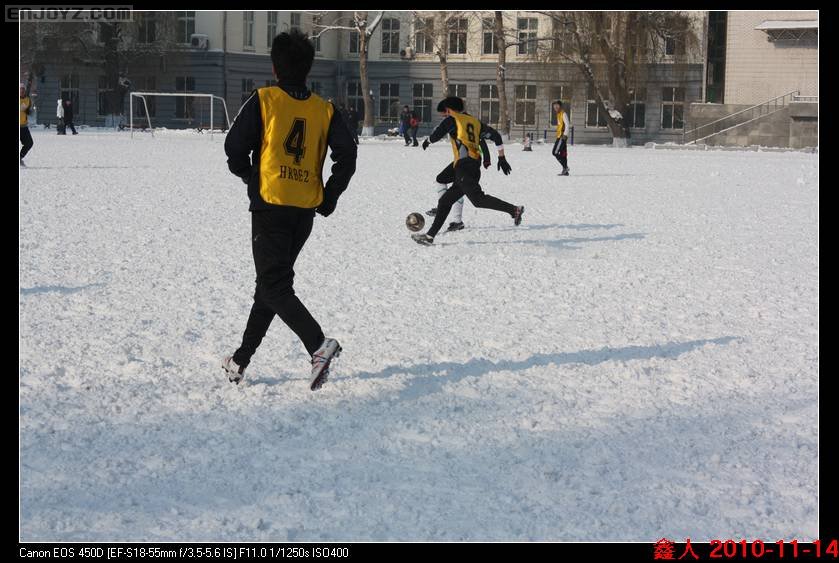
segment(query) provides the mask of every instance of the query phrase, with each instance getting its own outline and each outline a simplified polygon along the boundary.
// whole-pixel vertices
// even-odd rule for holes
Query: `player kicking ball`
[[[465,195],[475,207],[492,209],[507,213],[513,218],[515,226],[521,223],[524,206],[516,206],[484,193],[479,183],[480,178],[481,158],[479,147],[480,139],[491,139],[498,148],[498,169],[509,175],[511,168],[504,155],[503,140],[497,131],[464,111],[464,101],[458,97],[447,97],[438,104],[437,110],[446,116],[440,124],[423,143],[423,149],[447,135],[450,137],[454,154],[454,183],[439,199],[434,221],[427,232],[412,235],[412,239],[419,244],[427,246],[432,245],[435,237],[445,222],[454,203]]]

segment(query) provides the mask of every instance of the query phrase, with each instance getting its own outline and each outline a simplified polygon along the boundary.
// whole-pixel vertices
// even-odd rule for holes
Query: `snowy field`
[[[800,153],[658,151],[574,145],[569,152],[571,177],[560,177],[548,145],[506,147],[513,172],[508,178],[493,168],[483,173],[486,192],[527,207],[520,228],[506,214],[465,206],[466,231],[439,236],[433,248],[420,247],[409,238],[404,216],[434,206],[433,179],[452,157],[448,143],[407,149],[398,141],[362,141],[356,175],[331,218],[320,217],[297,265],[296,292],[344,351],[321,391],[308,390],[308,356],[293,334],[277,318],[238,387],[227,382],[219,362],[239,345],[251,302],[254,277],[245,186],[227,171],[222,137],[173,132],[151,136],[88,130],[65,138],[40,130],[19,178],[20,540],[258,540],[623,541],[818,538],[819,512],[819,156]]]

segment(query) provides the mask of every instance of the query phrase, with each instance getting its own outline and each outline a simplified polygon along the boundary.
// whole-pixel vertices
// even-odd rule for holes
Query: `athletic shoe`
[[[416,242],[421,245],[430,246],[433,244],[434,238],[424,233],[416,233],[418,234],[411,235],[412,239]]]
[[[520,207],[516,207],[515,213],[513,216],[514,220],[514,224],[517,226],[521,224],[523,212],[524,212],[524,206],[518,206]]]
[[[234,362],[232,356],[228,356],[223,359],[222,366],[228,376],[229,382],[239,384],[243,377],[245,368],[240,366]]]
[[[449,232],[461,230],[465,228],[465,226],[463,222],[451,222],[447,228],[447,232]]]
[[[326,338],[317,351],[313,354],[311,362],[312,368],[312,379],[310,385],[312,391],[319,389],[328,379],[330,365],[332,360],[340,355],[342,348],[336,340],[331,338]]]

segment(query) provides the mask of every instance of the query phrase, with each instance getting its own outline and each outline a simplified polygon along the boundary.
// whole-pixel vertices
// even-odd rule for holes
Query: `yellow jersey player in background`
[[[24,158],[34,144],[31,134],[28,127],[28,117],[31,111],[32,103],[31,99],[24,84],[20,82],[20,111],[19,115],[20,133],[20,141],[23,145],[20,151],[20,166],[25,168]]]
[[[521,223],[524,206],[516,206],[484,193],[479,183],[481,158],[479,143],[481,139],[491,139],[498,148],[498,169],[508,175],[512,169],[505,159],[502,137],[497,131],[465,112],[463,99],[457,97],[447,97],[438,104],[437,111],[444,114],[445,118],[424,142],[422,146],[424,150],[433,143],[448,135],[452,145],[454,160],[454,183],[439,199],[434,222],[427,232],[411,235],[418,244],[430,246],[446,219],[453,204],[464,194],[475,207],[492,209],[508,213],[514,220],[515,226]]]
[[[562,166],[563,169],[560,175],[565,176],[569,176],[569,170],[567,162],[567,144],[568,132],[570,128],[568,117],[560,100],[557,100],[552,103],[553,110],[556,114],[557,120],[556,140],[553,148],[552,153]]]
[[[326,338],[320,326],[296,295],[293,286],[295,262],[312,230],[316,212],[325,217],[333,213],[341,194],[347,187],[356,167],[357,147],[341,115],[331,103],[309,91],[305,84],[314,59],[314,47],[305,34],[293,30],[274,37],[271,54],[277,85],[257,89],[243,105],[227,135],[225,145],[229,169],[247,184],[252,222],[252,250],[256,273],[254,300],[240,346],[233,355],[225,358],[222,365],[230,381],[238,384],[276,314],[299,337],[311,358],[311,390],[318,389],[327,379],[331,362],[342,350],[334,338]],[[328,149],[332,149],[331,177],[324,183],[322,171]]]

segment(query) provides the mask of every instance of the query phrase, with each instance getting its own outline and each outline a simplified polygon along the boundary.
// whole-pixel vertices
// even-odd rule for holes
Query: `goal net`
[[[130,92],[129,107],[131,136],[133,137],[135,126],[135,103],[138,104],[138,127],[145,127],[146,123],[153,136],[152,117],[148,102],[148,98],[163,97],[170,97],[181,98],[183,106],[179,106],[180,111],[193,122],[198,121],[198,130],[209,129],[211,136],[215,129],[214,110],[216,100],[220,101],[224,116],[225,129],[229,128],[231,124],[226,104],[224,98],[211,94],[197,93],[147,92]],[[195,105],[192,101],[196,99],[207,102],[208,111],[206,117],[208,119],[206,128],[203,112],[204,104],[199,104],[200,115],[196,116]]]

